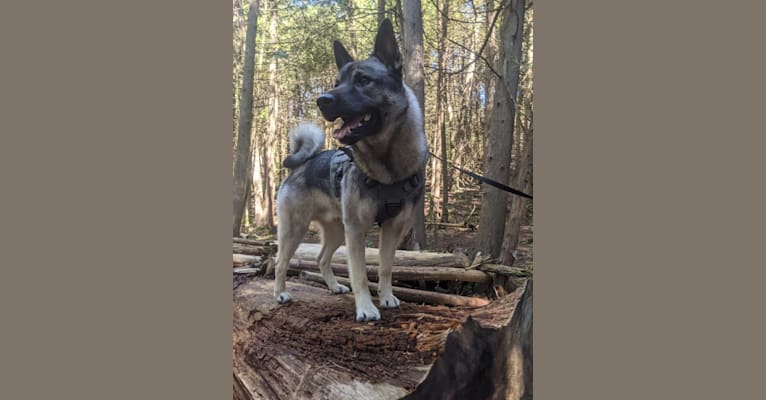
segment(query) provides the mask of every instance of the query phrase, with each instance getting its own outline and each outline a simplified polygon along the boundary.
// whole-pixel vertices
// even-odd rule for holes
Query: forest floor
[[[450,193],[451,198],[448,224],[461,224],[465,226],[444,226],[438,225],[438,217],[434,218],[429,212],[429,205],[426,203],[426,236],[427,248],[422,250],[451,253],[456,252],[472,256],[475,252],[478,235],[479,214],[481,203],[481,196],[478,189],[470,188]],[[530,223],[521,227],[520,241],[514,266],[525,267],[532,265],[533,259],[533,227]],[[375,224],[368,232],[366,247],[378,248],[379,228]],[[320,243],[319,227],[312,223],[304,240],[307,243]],[[253,231],[250,235],[259,239],[276,239],[276,234],[259,231]]]

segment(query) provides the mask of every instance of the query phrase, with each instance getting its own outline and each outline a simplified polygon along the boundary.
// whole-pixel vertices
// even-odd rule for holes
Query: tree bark
[[[523,0],[512,0],[510,6],[503,10],[503,25],[501,33],[502,45],[500,52],[500,71],[503,79],[497,79],[495,86],[495,100],[490,121],[489,136],[487,140],[484,172],[486,176],[499,182],[508,183],[513,130],[515,119],[515,99],[519,76],[518,63],[520,59],[525,5]],[[501,250],[508,203],[508,193],[487,185],[482,184],[483,202],[480,214],[478,245],[483,254],[499,257]]]
[[[278,121],[280,117],[280,107],[279,86],[280,80],[278,64],[280,60],[273,55],[269,68],[269,80],[271,107],[269,111],[268,136],[262,145],[263,155],[262,161],[263,163],[262,189],[266,208],[263,219],[263,225],[270,228],[274,226],[273,217],[273,206],[272,183],[274,160],[274,148],[273,144],[279,140],[278,135]],[[277,27],[279,22],[278,9],[278,1],[274,0],[272,5],[269,34],[270,40],[275,50],[279,39]]]
[[[516,155],[513,165],[512,187],[518,188],[527,193],[532,193],[533,143],[533,111],[532,107],[533,93],[532,85],[533,79],[533,10],[527,10],[525,14],[524,55],[525,59],[522,66],[522,75],[526,78],[519,82],[519,93],[516,131],[519,137]],[[516,261],[516,253],[521,232],[521,226],[526,219],[526,205],[532,201],[518,196],[512,196],[510,209],[506,223],[505,234],[500,262],[512,266]]]
[[[252,126],[253,116],[253,99],[254,65],[255,42],[257,30],[258,0],[251,1],[248,17],[246,37],[245,60],[242,89],[242,98],[240,102],[240,119],[238,130],[236,165],[234,173],[233,214],[233,235],[238,237],[242,223],[242,218],[249,194],[248,177],[252,168],[251,157]]]
[[[433,153],[440,154],[443,160],[447,160],[446,155],[447,151],[446,134],[446,121],[447,121],[445,109],[446,99],[445,75],[446,53],[446,41],[448,24],[449,6],[449,0],[442,0],[436,2],[439,25],[437,64],[437,79],[436,90],[437,94],[436,103],[437,130],[438,134],[435,136]],[[447,167],[443,162],[439,161],[434,158],[432,161],[432,169],[431,192],[435,203],[439,203],[441,217],[440,222],[447,222],[447,217],[446,200],[447,194],[444,188],[445,171]]]
[[[385,18],[385,13],[386,9],[385,4],[385,0],[377,0],[377,13],[378,25],[379,27]]]
[[[509,349],[506,360],[500,359],[496,361],[500,363],[498,369],[506,371],[507,380],[500,380],[500,387],[505,387],[505,392],[502,398],[510,400],[532,400],[533,396],[533,280],[527,280],[524,286],[522,295],[510,324],[504,331],[503,339],[500,344],[499,349]]]
[[[355,12],[356,14],[356,9],[353,0],[347,0],[342,4],[346,10],[347,16],[347,23],[350,39],[350,49],[351,54],[354,58],[358,57],[357,46],[358,42],[357,33],[357,26]]]
[[[503,249],[500,262],[509,265],[513,265],[516,259],[515,254],[519,241],[522,223],[526,218],[526,205],[530,200],[517,196],[512,196],[510,209],[506,223],[505,233],[505,237],[503,241]],[[519,165],[513,175],[513,187],[517,188],[527,193],[531,193],[532,185],[531,179],[532,175],[532,141],[531,132],[527,132],[524,138],[524,146],[520,149],[519,160]]]
[[[364,324],[355,323],[353,295],[329,295],[325,288],[294,280],[288,281],[288,290],[294,294],[294,301],[285,306],[278,306],[273,298],[273,281],[256,277],[238,285],[234,292],[234,319],[233,346],[235,399],[265,398],[270,399],[449,399],[503,399],[511,382],[507,371],[515,371],[515,359],[507,357],[519,340],[523,344],[525,329],[512,329],[525,319],[518,312],[531,312],[531,307],[524,307],[524,294],[521,289],[486,306],[477,308],[422,305],[404,302],[398,310],[382,310],[382,321]],[[523,333],[509,336],[508,331]]]
[[[421,111],[425,111],[425,91],[423,61],[423,25],[421,0],[412,0],[405,2],[403,11],[403,26],[404,76],[404,81],[412,90],[417,98]],[[416,204],[415,219],[411,231],[406,235],[401,247],[412,250],[426,249],[426,238],[424,206],[424,192]]]

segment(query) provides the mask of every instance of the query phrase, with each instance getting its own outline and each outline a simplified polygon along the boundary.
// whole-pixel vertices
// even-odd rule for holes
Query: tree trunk
[[[242,88],[242,78],[244,54],[244,47],[247,24],[246,17],[241,0],[233,0],[233,111],[232,109],[233,124],[232,169],[233,175],[236,168],[237,152],[237,142],[239,115],[240,99]]]
[[[516,108],[514,102],[519,79],[518,60],[520,61],[525,5],[523,0],[512,0],[511,5],[503,11],[503,23],[501,36],[500,63],[498,70],[502,75],[502,79],[497,79],[495,87],[495,101],[489,123],[490,127],[485,156],[485,176],[503,183],[509,183],[510,159]],[[508,203],[508,193],[484,184],[482,185],[483,199],[480,215],[478,246],[483,254],[498,257],[501,251]]]
[[[233,211],[233,235],[238,237],[242,223],[242,218],[249,194],[248,176],[252,168],[251,159],[252,126],[253,116],[253,97],[255,40],[257,31],[258,0],[251,1],[248,17],[246,37],[245,60],[242,89],[242,98],[240,102],[240,121],[238,129],[237,152],[234,176]]]
[[[437,94],[436,103],[437,130],[438,134],[435,136],[433,152],[440,155],[446,161],[447,144],[446,141],[446,114],[445,110],[446,98],[445,78],[446,50],[446,43],[449,9],[449,0],[443,0],[436,3],[440,34],[438,36],[437,80],[436,89]],[[442,162],[435,159],[432,160],[432,170],[431,191],[434,202],[439,204],[440,209],[441,221],[446,222],[447,212],[445,198],[447,194],[444,190],[444,170],[448,167]]]
[[[525,25],[523,45],[524,60],[521,66],[521,73],[524,78],[519,83],[516,132],[520,139],[516,148],[516,158],[512,164],[513,168],[512,186],[518,188],[527,193],[532,193],[533,139],[533,68],[533,37],[534,33],[533,16],[533,10],[528,9],[525,14]],[[526,205],[532,201],[516,196],[512,196],[510,210],[506,224],[505,233],[501,262],[512,266],[516,261],[516,251],[520,240],[521,226],[526,219],[527,210]]]
[[[526,214],[526,205],[530,200],[517,196],[511,196],[511,203],[506,224],[501,263],[511,265],[513,265],[516,258],[515,252],[519,242],[521,224],[525,220]],[[520,145],[518,166],[514,172],[512,182],[512,186],[530,194],[532,187],[532,139],[531,132],[524,132],[522,146]]]
[[[356,10],[352,0],[347,0],[344,4],[347,14],[347,25],[350,37],[350,49],[351,54],[354,58],[358,57],[357,46],[358,43],[357,32],[356,15],[355,17]]]
[[[273,204],[272,185],[274,144],[277,140],[277,123],[279,116],[279,79],[278,58],[272,54],[268,69],[269,73],[269,107],[266,134],[258,136],[258,150],[256,154],[259,165],[259,174],[253,174],[254,186],[257,190],[259,199],[258,203],[259,207],[255,209],[254,224],[260,226],[273,227]],[[278,26],[277,1],[271,1],[269,5],[269,33],[268,37],[272,53],[276,48],[278,37],[277,24]]]
[[[385,4],[385,0],[377,0],[377,11],[378,25],[379,27],[385,18],[385,11],[386,9]]]
[[[411,400],[429,398],[519,400],[532,400],[532,280],[527,280],[520,288],[487,307],[508,307],[508,319],[487,323],[482,321],[481,315],[475,316],[477,323],[470,319],[463,324],[461,334],[453,337],[454,341],[447,344],[445,354],[432,366],[428,377],[409,395],[401,400]],[[487,359],[491,360],[484,371],[476,371],[470,366],[480,364]]]
[[[516,306],[511,322],[503,332],[503,337],[497,348],[498,353],[507,355],[507,359],[498,358],[495,363],[500,363],[497,369],[506,371],[505,375],[506,379],[501,379],[498,386],[504,389],[504,393],[496,392],[499,397],[508,400],[532,400],[533,396],[533,280],[529,279],[523,286],[523,293],[519,302]]]
[[[442,185],[441,194],[441,222],[446,223],[449,217],[448,213],[449,183],[449,170],[447,164],[446,166],[446,160],[448,160],[447,149],[446,118],[443,118],[441,129],[441,157],[445,162],[441,162],[441,174],[442,176],[441,181]]]
[[[422,112],[425,110],[425,91],[423,61],[423,24],[421,2],[420,0],[405,1],[403,12],[403,35],[404,66],[404,81],[411,88],[418,100]],[[424,193],[418,200],[413,228],[405,237],[401,247],[413,250],[426,249],[426,238],[424,208]]]

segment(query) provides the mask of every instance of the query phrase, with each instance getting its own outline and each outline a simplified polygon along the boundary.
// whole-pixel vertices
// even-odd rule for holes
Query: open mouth
[[[372,112],[354,116],[341,116],[335,120],[335,125],[338,126],[333,132],[332,136],[337,140],[342,141],[347,135],[358,135],[370,133],[368,131],[374,128],[374,124],[376,119],[374,114]]]

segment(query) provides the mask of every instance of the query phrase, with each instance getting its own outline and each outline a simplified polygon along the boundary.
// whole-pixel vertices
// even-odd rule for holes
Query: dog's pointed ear
[[[336,64],[339,70],[346,64],[350,62],[354,61],[353,58],[345,48],[340,41],[336,40],[333,43],[333,47]]]
[[[392,23],[389,19],[384,19],[380,26],[376,36],[373,54],[387,66],[391,68],[398,73],[401,74],[402,64],[402,58],[396,41]]]

